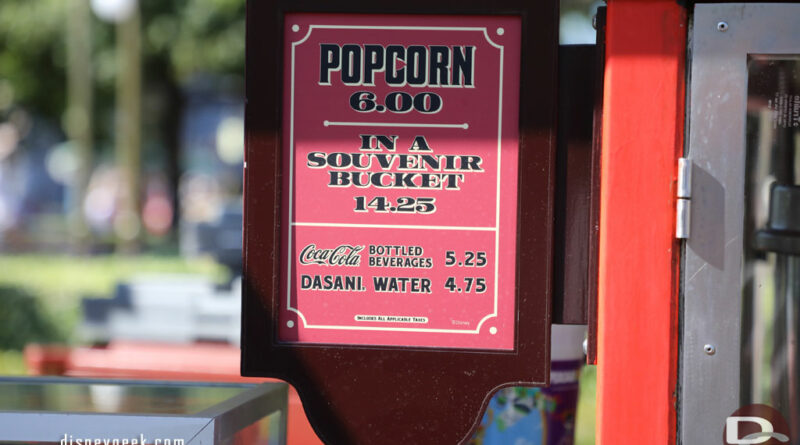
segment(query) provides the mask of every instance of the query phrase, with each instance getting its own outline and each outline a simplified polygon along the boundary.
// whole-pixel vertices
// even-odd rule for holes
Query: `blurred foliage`
[[[55,322],[42,310],[42,302],[29,292],[19,287],[4,286],[0,285],[0,349],[21,351],[28,342],[49,343],[58,341],[63,339],[63,335]]]
[[[0,4],[0,82],[13,98],[12,103],[34,108],[39,112],[50,117],[59,118],[65,103],[65,52],[64,41],[62,37],[66,2],[62,0],[3,0]]]
[[[142,44],[145,85],[157,92],[185,82],[198,73],[230,74],[241,76],[244,70],[245,0],[140,0],[142,20]],[[0,5],[0,89],[6,90],[10,87],[14,105],[34,110],[41,115],[60,123],[65,105],[66,84],[65,69],[65,27],[68,2],[90,0],[1,0]],[[105,23],[93,16],[91,25],[93,40],[92,59],[97,91],[96,107],[100,115],[110,116],[113,105],[114,81],[116,76],[115,35],[113,24]],[[99,131],[110,132],[109,125],[101,126]]]
[[[0,375],[5,376],[19,376],[27,374],[22,352],[14,350],[0,350]]]
[[[63,255],[31,255],[0,256],[0,324],[31,324],[34,317],[40,316],[44,323],[51,322],[56,327],[54,340],[74,340],[71,335],[80,320],[80,301],[83,296],[111,297],[116,284],[135,275],[148,274],[194,274],[209,277],[220,283],[227,279],[227,270],[209,258],[191,259],[174,256],[121,256],[115,255],[78,257]],[[24,333],[22,346],[29,341],[48,340],[30,328],[20,327]],[[10,345],[5,344],[0,330],[0,349],[12,349]],[[41,311],[38,315],[33,313],[34,309]],[[20,295],[31,298],[25,301]],[[45,334],[51,331],[41,330]]]
[[[152,51],[159,49],[168,53],[178,79],[185,80],[195,72],[209,72],[242,75],[244,71],[245,7],[245,0],[152,0],[144,2],[145,22],[147,41]],[[157,5],[161,8],[159,15],[153,15],[154,10],[148,9],[148,5]],[[167,6],[172,3],[172,7]]]

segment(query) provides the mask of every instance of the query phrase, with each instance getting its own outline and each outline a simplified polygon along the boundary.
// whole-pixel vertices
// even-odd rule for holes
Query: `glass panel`
[[[281,422],[282,416],[280,412],[276,412],[240,430],[231,438],[222,444],[227,445],[281,445],[280,438]]]
[[[798,367],[798,344],[800,309],[800,155],[796,152],[800,144],[800,55],[751,55],[748,60],[748,98],[747,102],[745,210],[742,334],[742,404],[759,403],[770,405],[781,412],[793,429],[792,436],[797,438],[800,427],[800,371]]]
[[[114,413],[169,414],[192,414],[202,411],[252,388],[247,386],[238,387],[163,385],[90,384],[84,383],[40,383],[0,382],[0,411],[93,412]]]

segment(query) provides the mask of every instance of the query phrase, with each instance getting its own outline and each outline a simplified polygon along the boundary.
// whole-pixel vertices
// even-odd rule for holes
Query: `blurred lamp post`
[[[72,202],[70,202],[69,219],[74,248],[81,252],[88,251],[91,239],[83,208],[92,169],[93,158],[92,153],[93,138],[92,123],[92,97],[91,38],[91,22],[89,0],[71,0],[67,3],[68,13],[65,30],[66,34],[67,62],[67,109],[64,118],[64,127],[78,160],[75,175],[68,184],[71,189]]]
[[[140,204],[141,126],[141,22],[138,0],[91,0],[92,8],[99,18],[116,23],[116,41],[117,63],[116,92],[117,101],[115,134],[116,158],[124,189],[120,206],[114,222],[114,227],[118,242],[118,249],[130,252],[138,249],[138,242],[141,231]]]
[[[120,23],[130,19],[134,12],[138,7],[138,0],[91,0],[92,11],[102,20],[114,23]]]

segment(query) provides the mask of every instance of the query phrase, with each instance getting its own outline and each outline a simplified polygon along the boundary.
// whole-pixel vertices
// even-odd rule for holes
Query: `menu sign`
[[[515,348],[519,89],[521,26],[519,17],[489,16],[351,15],[287,13],[284,20],[283,170],[281,279],[278,338],[281,342],[503,350]]]

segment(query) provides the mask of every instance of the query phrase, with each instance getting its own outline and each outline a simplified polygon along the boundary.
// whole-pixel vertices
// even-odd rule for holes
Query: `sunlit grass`
[[[9,350],[5,351],[0,350],[0,375],[7,376],[20,376],[26,374],[26,368],[25,366],[22,352]]]
[[[0,285],[18,286],[35,293],[50,301],[65,299],[72,301],[77,297],[85,295],[109,295],[117,282],[139,274],[163,273],[168,274],[198,274],[222,280],[227,272],[210,258],[188,259],[176,256],[130,256],[114,255],[92,256],[44,255],[20,255],[18,256],[0,256]]]
[[[65,341],[75,340],[71,334],[80,319],[80,301],[82,297],[111,297],[117,283],[141,274],[192,274],[206,276],[221,282],[227,274],[224,268],[209,258],[189,259],[177,256],[127,256],[119,255],[85,256],[27,254],[0,256],[0,287],[17,288],[33,295],[46,313],[65,334]]]
[[[576,416],[576,432],[575,445],[593,445],[595,442],[595,409],[596,387],[596,366],[585,366],[582,370],[580,380],[580,393]]]

